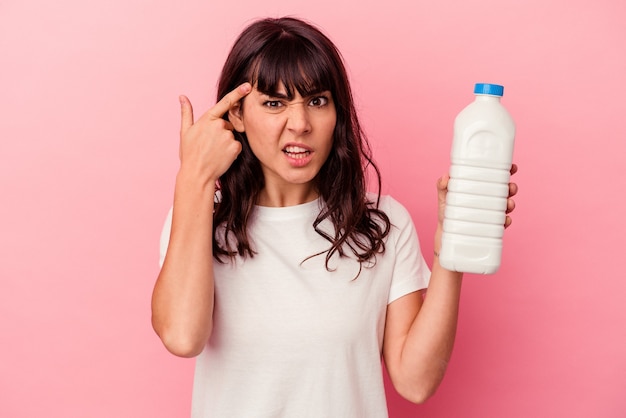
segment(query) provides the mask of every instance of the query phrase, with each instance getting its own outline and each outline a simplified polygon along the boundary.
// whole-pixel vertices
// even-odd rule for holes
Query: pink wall
[[[211,104],[218,71],[235,36],[252,17],[294,14],[316,22],[329,33],[345,54],[362,117],[384,175],[385,189],[408,207],[421,234],[426,254],[431,254],[435,219],[435,179],[447,169],[452,118],[470,99],[474,81],[500,82],[506,86],[504,102],[518,122],[516,158],[521,170],[515,177],[521,188],[513,226],[506,234],[504,265],[495,277],[466,277],[456,350],[446,378],[438,393],[423,406],[411,405],[390,393],[392,417],[623,417],[626,412],[626,327],[624,260],[626,221],[624,158],[626,98],[626,3],[620,0],[434,1],[339,2],[335,0],[263,2],[240,0],[234,9],[228,2],[120,0],[98,1],[61,0],[56,2],[9,0],[0,4],[0,220],[0,417],[182,417],[188,414],[193,362],[168,356],[150,329],[149,298],[156,274],[159,230],[170,204],[177,165],[178,94],[189,94],[199,112]]]

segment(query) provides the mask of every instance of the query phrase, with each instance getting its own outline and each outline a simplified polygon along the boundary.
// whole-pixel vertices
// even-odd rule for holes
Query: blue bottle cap
[[[474,94],[481,94],[497,96],[502,97],[504,88],[502,85],[483,83],[475,83]]]

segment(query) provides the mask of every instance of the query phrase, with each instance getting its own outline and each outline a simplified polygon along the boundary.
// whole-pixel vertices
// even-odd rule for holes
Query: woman
[[[235,43],[220,76],[217,104],[196,121],[188,98],[181,96],[181,165],[176,179],[174,205],[162,236],[162,268],[155,286],[152,303],[154,328],[168,350],[181,357],[197,357],[192,408],[193,417],[387,417],[380,358],[381,352],[396,391],[413,402],[422,402],[434,392],[443,377],[452,350],[456,328],[462,274],[443,269],[435,258],[431,273],[422,256],[413,224],[408,212],[391,197],[366,193],[365,171],[369,168],[381,180],[359,125],[346,72],[336,47],[318,29],[296,18],[258,20],[245,29]],[[440,245],[447,178],[439,179],[439,224],[435,237],[435,251]],[[428,298],[422,296],[428,286]]]

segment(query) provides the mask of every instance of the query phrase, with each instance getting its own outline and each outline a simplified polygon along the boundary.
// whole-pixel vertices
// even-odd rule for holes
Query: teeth
[[[305,153],[310,152],[306,149],[301,147],[295,146],[289,146],[285,148],[285,152],[290,153]]]
[[[286,153],[290,158],[297,159],[301,159],[305,158],[308,154],[309,153]]]

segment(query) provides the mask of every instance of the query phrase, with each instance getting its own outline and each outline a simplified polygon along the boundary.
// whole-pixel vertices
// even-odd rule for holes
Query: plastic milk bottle
[[[454,123],[454,133],[451,151],[451,160],[450,175],[443,226],[442,245],[438,261],[445,269],[471,273],[490,274],[496,272],[500,265],[501,260],[503,235],[514,143],[515,125],[510,115],[502,104],[503,86],[479,83],[474,86],[475,100],[458,114]]]

